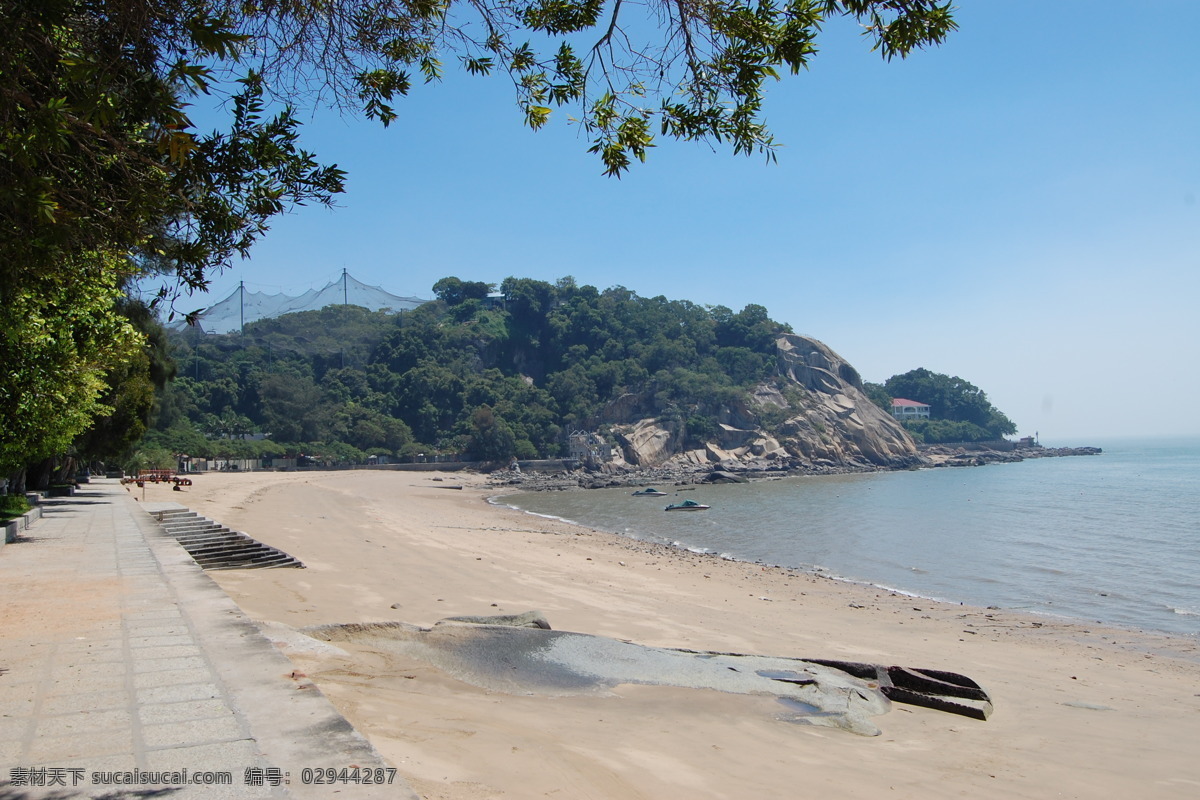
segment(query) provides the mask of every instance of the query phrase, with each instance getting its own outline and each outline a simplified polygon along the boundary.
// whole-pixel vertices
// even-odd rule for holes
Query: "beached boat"
[[[680,503],[673,504],[666,506],[664,510],[669,511],[692,511],[707,510],[711,507],[689,499],[685,500]]]
[[[653,487],[645,487],[645,488],[632,493],[632,496],[639,497],[660,497],[665,496],[668,494]]]

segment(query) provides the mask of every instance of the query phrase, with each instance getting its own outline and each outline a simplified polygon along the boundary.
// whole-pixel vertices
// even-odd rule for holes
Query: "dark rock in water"
[[[703,477],[703,481],[709,483],[746,483],[747,479],[731,472],[721,470],[717,470],[709,473]]]

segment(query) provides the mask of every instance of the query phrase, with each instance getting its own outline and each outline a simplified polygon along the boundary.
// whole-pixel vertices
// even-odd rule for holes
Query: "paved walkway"
[[[416,798],[408,786],[315,688],[261,635],[257,628],[116,480],[88,483],[73,497],[46,501],[44,517],[0,552],[0,800],[53,797],[174,798],[277,797]]]

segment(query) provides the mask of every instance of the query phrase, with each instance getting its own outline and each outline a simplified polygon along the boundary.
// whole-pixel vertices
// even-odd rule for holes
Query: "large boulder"
[[[748,429],[738,428],[723,423],[719,425],[717,442],[722,449],[731,450],[746,447],[751,442],[761,437],[760,432],[755,429]]]
[[[678,453],[680,444],[677,433],[652,418],[646,418],[629,425],[617,426],[612,429],[625,462],[643,468],[661,466]]]
[[[898,466],[918,459],[916,446],[899,422],[872,402],[863,392],[861,379],[856,370],[826,345],[814,339],[793,334],[784,334],[777,339],[779,373],[798,389],[802,400],[799,407],[790,403],[788,411],[800,411],[787,419],[780,429],[782,443],[792,455],[806,461],[823,461],[841,465],[869,464],[879,466]],[[777,405],[772,394],[766,390],[755,393],[754,398],[764,405]]]
[[[807,337],[787,333],[776,340],[780,375],[774,380],[760,384],[743,400],[719,411],[720,424],[715,436],[700,449],[683,450],[685,436],[680,424],[663,422],[649,416],[646,397],[629,394],[616,399],[604,412],[605,420],[617,423],[611,428],[623,462],[638,468],[678,467],[765,468],[777,464],[829,468],[899,467],[919,462],[916,446],[900,424],[866,397],[857,371],[827,345]],[[771,420],[770,430],[764,429],[764,420]]]

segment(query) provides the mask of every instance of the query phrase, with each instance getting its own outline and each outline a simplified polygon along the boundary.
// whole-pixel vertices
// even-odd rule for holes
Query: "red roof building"
[[[926,419],[930,419],[930,414],[931,406],[920,402],[903,398],[894,398],[892,402],[892,415],[897,419],[903,421],[907,420]]]

